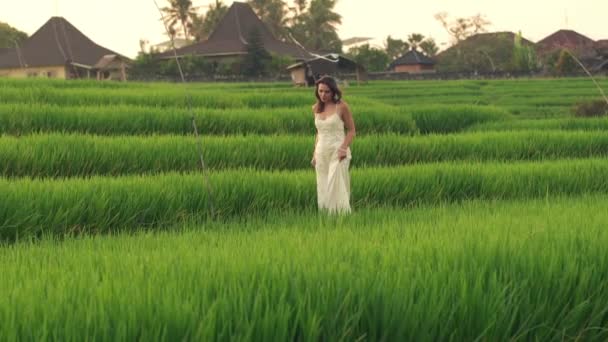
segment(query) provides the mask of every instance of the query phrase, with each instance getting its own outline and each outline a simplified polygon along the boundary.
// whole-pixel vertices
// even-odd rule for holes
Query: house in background
[[[539,56],[544,56],[557,50],[566,49],[576,52],[579,56],[583,57],[595,55],[594,49],[595,41],[573,30],[559,30],[542,39],[536,43],[536,50]]]
[[[409,51],[403,55],[392,62],[389,66],[389,70],[395,72],[422,73],[435,73],[435,61],[422,53],[414,49]]]
[[[329,54],[317,57],[288,66],[287,69],[291,74],[292,81],[295,85],[304,86],[311,86],[315,84],[315,81],[324,75],[329,75],[339,79],[341,75],[348,74],[355,74],[358,82],[362,82],[367,81],[367,74],[364,67],[347,58],[337,54]]]
[[[173,39],[173,43],[171,40],[166,41],[153,45],[150,46],[150,51],[154,51],[160,53],[168,51],[172,51],[174,45],[175,49],[179,49],[188,45],[192,44],[192,41],[185,39],[177,37]]]
[[[218,62],[232,62],[247,54],[248,40],[252,31],[256,30],[259,34],[264,47],[269,53],[283,56],[287,56],[297,60],[304,60],[312,57],[309,53],[295,44],[281,41],[274,37],[270,30],[257,16],[249,4],[240,2],[234,2],[231,6],[226,14],[218,24],[207,40],[196,43],[176,50],[178,57],[190,55],[207,57]],[[173,51],[167,51],[158,55],[158,58],[165,59],[169,59],[174,58]]]
[[[0,52],[0,76],[21,78],[30,77],[38,77],[68,79],[80,78],[89,79],[111,79],[126,80],[126,69],[130,62],[128,58],[97,44],[91,40],[65,19],[61,17],[52,17],[30,37],[14,48]]]
[[[608,59],[608,40],[600,40],[596,41],[573,30],[559,30],[554,33],[544,38],[536,43],[536,50],[539,57],[544,58],[554,53],[558,53],[563,49],[569,50],[578,57],[582,64],[586,66],[591,72],[601,72],[605,70],[606,62]]]

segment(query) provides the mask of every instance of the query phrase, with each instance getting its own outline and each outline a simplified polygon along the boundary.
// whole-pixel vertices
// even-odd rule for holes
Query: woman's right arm
[[[315,156],[316,148],[318,140],[318,132],[316,132],[315,135],[315,142],[313,148],[313,153],[311,161],[312,166],[315,167],[316,165],[316,161]],[[316,110],[316,105],[313,105],[312,108],[313,115],[313,119],[314,121]]]

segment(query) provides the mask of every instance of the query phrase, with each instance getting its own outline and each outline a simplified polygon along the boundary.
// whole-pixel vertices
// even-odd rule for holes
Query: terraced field
[[[131,84],[0,79],[0,289],[0,340],[413,340],[580,340],[605,341],[608,337],[608,229],[608,136],[608,118],[575,119],[570,110],[575,103],[599,98],[595,85],[586,79],[535,80],[379,82],[343,88],[358,129],[352,148],[352,215],[335,217],[317,213],[314,171],[309,163],[313,148],[312,91],[283,84]],[[193,121],[201,136],[194,136]],[[201,150],[206,168],[201,169]]]

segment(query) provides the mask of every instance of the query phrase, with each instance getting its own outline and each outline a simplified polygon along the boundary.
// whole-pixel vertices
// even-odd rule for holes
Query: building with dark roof
[[[61,17],[52,17],[31,36],[16,47],[0,53],[0,76],[17,77],[42,77],[67,79],[76,78],[99,78],[103,79],[114,78],[126,79],[125,69],[131,60],[111,50],[96,44],[65,19]],[[114,63],[105,63],[114,65],[115,69],[105,69],[102,75],[98,75],[99,70],[94,66],[103,60],[112,59]]]
[[[305,85],[310,86],[314,85],[316,80],[325,75],[329,75],[338,78],[345,74],[355,74],[357,81],[367,81],[367,73],[364,67],[352,60],[337,54],[329,54],[317,57],[288,66],[287,69],[290,72],[293,83],[301,86]]]
[[[389,66],[389,70],[395,72],[423,73],[429,73],[435,72],[435,61],[422,53],[416,50],[412,49],[403,55],[392,62]]]
[[[543,56],[558,50],[567,49],[575,52],[582,57],[595,55],[595,48],[594,50],[595,41],[573,30],[565,30],[561,29],[542,39],[536,43],[536,50],[539,55]]]
[[[228,59],[242,56],[247,54],[248,39],[252,31],[257,30],[265,49],[272,54],[292,57],[297,60],[304,60],[310,58],[310,54],[300,47],[295,44],[281,41],[275,38],[268,27],[259,19],[249,4],[240,2],[234,2],[207,40],[190,45],[176,50],[178,56],[192,55],[210,57],[218,59]],[[167,51],[160,54],[159,58],[166,59],[174,57],[173,51]]]

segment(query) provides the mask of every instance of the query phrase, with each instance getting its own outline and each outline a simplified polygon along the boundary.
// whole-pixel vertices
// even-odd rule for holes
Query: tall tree
[[[165,7],[161,9],[165,14],[165,22],[170,29],[170,34],[174,34],[172,33],[178,31],[174,27],[179,24],[183,31],[184,38],[187,39],[190,37],[189,31],[192,25],[193,18],[196,18],[196,13],[192,5],[192,0],[169,0],[170,7]]]
[[[539,65],[535,50],[532,45],[524,44],[523,39],[521,32],[519,32],[514,38],[513,46],[512,61],[513,64],[512,69],[515,71],[525,71],[523,72],[536,71],[539,67]]]
[[[457,18],[450,22],[448,18],[448,14],[445,12],[440,12],[435,15],[435,19],[439,21],[444,28],[452,38],[452,44],[454,45],[463,40],[478,33],[487,32],[487,26],[491,25],[491,22],[486,19],[480,14],[478,14],[468,18]]]
[[[260,18],[267,26],[276,38],[284,40],[288,38],[287,27],[289,19],[288,16],[288,8],[284,0],[249,0],[248,2]]]
[[[290,7],[289,9],[293,12],[293,17],[296,17],[302,14],[306,9],[308,4],[308,0],[294,0],[294,7]]]
[[[217,25],[226,14],[229,8],[220,0],[216,0],[215,4],[211,4],[205,14],[197,17],[193,20],[192,30],[191,33],[194,37],[196,41],[206,40],[215,29]]]
[[[426,55],[430,57],[434,57],[437,53],[439,49],[435,42],[436,41],[432,38],[427,38],[419,44],[419,47]]]
[[[409,45],[412,50],[417,50],[421,42],[423,42],[425,38],[424,35],[417,33],[413,33],[409,35],[407,39]]]
[[[364,66],[368,71],[385,71],[389,63],[389,57],[385,51],[380,49],[374,48],[369,46],[369,44],[366,44],[359,47],[350,48],[347,55],[352,59],[359,64]]]
[[[409,48],[409,44],[401,39],[394,39],[389,35],[384,43],[385,51],[391,61],[399,57],[406,52]]]
[[[342,43],[337,33],[337,25],[341,24],[341,15],[333,11],[338,0],[312,0],[307,12],[302,14],[299,22],[299,26],[292,27],[295,37],[309,49],[321,52],[342,52]]]
[[[576,73],[579,69],[578,65],[570,53],[567,50],[564,49],[560,50],[558,59],[555,65],[555,74],[562,76]]]
[[[23,41],[28,38],[27,34],[17,29],[12,27],[6,23],[0,21],[0,48],[13,48],[17,45],[15,44],[19,44]]]
[[[243,73],[248,76],[260,76],[266,74],[272,59],[271,55],[265,50],[259,30],[255,28],[249,32],[247,40],[248,41],[247,50],[247,54],[244,58],[242,68]]]

